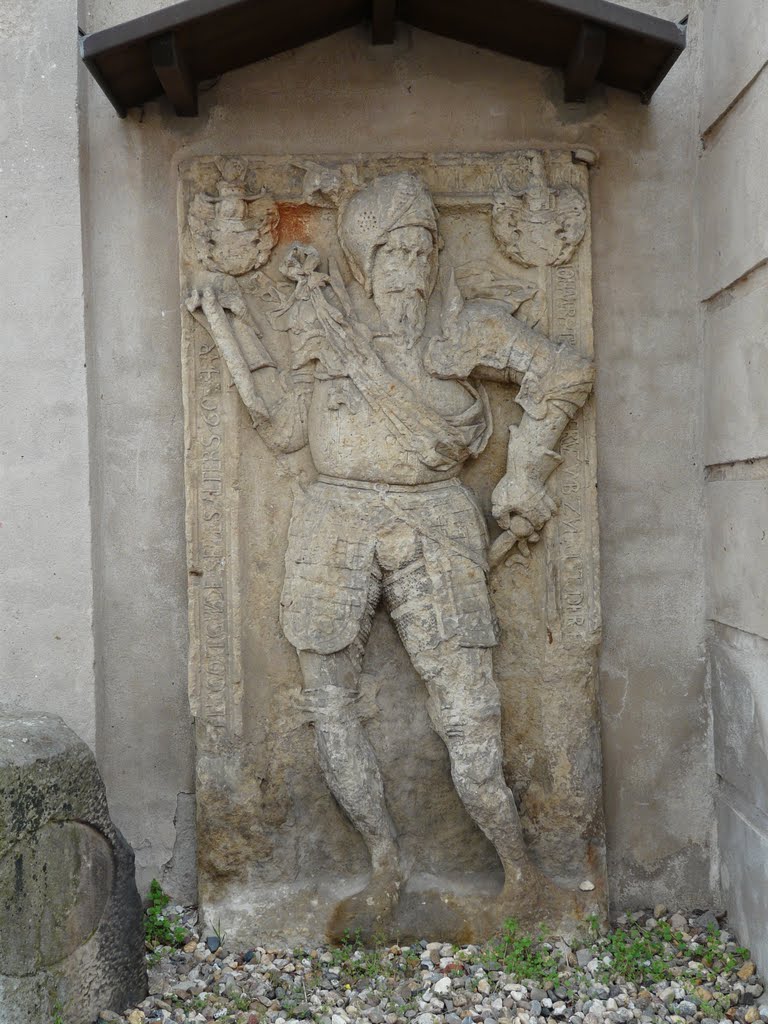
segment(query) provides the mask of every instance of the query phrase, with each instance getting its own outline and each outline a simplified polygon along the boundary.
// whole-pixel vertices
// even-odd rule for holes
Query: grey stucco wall
[[[4,201],[0,221],[0,259],[2,263],[0,425],[0,702],[10,710],[55,710],[93,747],[96,731],[92,610],[91,533],[89,506],[89,467],[80,207],[77,97],[80,71],[73,41],[76,10],[74,0],[63,0],[42,11],[42,4],[10,3],[0,4],[0,189]]]
[[[176,804],[189,811],[194,750],[186,700],[186,626],[175,166],[190,155],[223,152],[264,154],[503,150],[533,141],[592,145],[601,155],[592,178],[599,467],[604,625],[601,674],[610,873],[615,908],[658,902],[704,906],[712,901],[712,771],[704,651],[701,384],[694,264],[694,197],[691,183],[697,168],[696,94],[698,66],[694,16],[692,44],[649,107],[613,90],[599,90],[586,107],[564,106],[560,74],[415,31],[404,31],[394,48],[373,49],[361,27],[231,74],[202,96],[199,120],[177,120],[163,102],[119,122],[97,87],[88,80],[83,115],[83,196],[94,485],[97,672],[100,710],[97,746],[115,818],[136,848],[141,885],[161,874],[174,849]],[[164,4],[96,0],[83,15],[83,28],[93,30]],[[176,869],[190,845],[180,840],[167,883],[180,898],[189,892],[189,875]],[[676,2],[636,2],[633,6],[672,18],[682,14]]]
[[[768,150],[764,128],[768,114],[768,21],[762,0],[709,1],[704,10],[702,96],[700,126],[702,145],[700,181],[700,282],[706,362],[705,402],[706,412],[705,447],[708,524],[708,603],[719,830],[723,894],[732,922],[763,968],[768,969],[768,661],[768,417],[765,398],[768,381],[768,349],[765,326],[768,321],[768,208],[764,172]]]

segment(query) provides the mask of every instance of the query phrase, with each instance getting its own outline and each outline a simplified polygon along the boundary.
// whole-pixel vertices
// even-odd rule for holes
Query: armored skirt
[[[450,639],[462,647],[491,647],[497,643],[497,631],[486,580],[487,526],[471,492],[456,479],[411,486],[377,484],[321,476],[296,502],[291,520],[286,557],[286,570],[281,602],[281,623],[287,639],[298,650],[327,654],[348,648],[360,660],[369,634],[375,609],[382,598],[406,648],[413,657]]]

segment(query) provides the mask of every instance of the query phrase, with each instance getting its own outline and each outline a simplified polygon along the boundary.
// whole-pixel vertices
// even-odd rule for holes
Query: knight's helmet
[[[367,295],[371,295],[371,276],[376,252],[386,241],[388,233],[397,228],[415,226],[424,228],[431,233],[435,245],[429,289],[429,294],[434,287],[438,268],[437,252],[441,245],[438,227],[438,214],[428,188],[421,178],[407,171],[377,177],[362,189],[355,192],[340,204],[338,219],[338,232],[341,245],[354,277],[363,287]]]

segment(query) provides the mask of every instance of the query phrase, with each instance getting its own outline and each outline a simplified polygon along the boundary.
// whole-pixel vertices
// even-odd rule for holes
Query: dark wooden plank
[[[166,8],[85,36],[83,40],[83,56],[90,58],[96,56],[101,52],[174,30],[197,19],[214,18],[221,13],[250,8],[253,17],[259,17],[262,12],[258,9],[267,6],[250,0],[183,0]],[[685,31],[677,24],[658,17],[633,10],[607,0],[534,0],[539,7],[548,9],[555,15],[562,14],[601,24],[607,28],[657,39],[681,50],[685,47]],[[507,6],[514,12],[516,0],[500,0],[495,5],[498,14]]]
[[[265,59],[360,23],[370,15],[370,0],[293,0],[291,18],[286,18],[283,0],[264,0],[259,6],[240,15],[239,19],[232,15],[212,21],[196,22],[183,31],[184,48],[198,80],[215,77],[225,71],[240,67],[261,59]]]
[[[579,32],[585,21],[606,30],[605,57],[596,75],[600,82],[639,94],[646,102],[685,46],[684,27],[604,0],[295,0],[288,18],[282,0],[184,0],[167,8],[84,37],[81,41],[81,57],[121,116],[127,108],[155,98],[159,93],[158,70],[153,68],[149,44],[154,38],[172,33],[188,67],[184,71],[170,64],[163,87],[176,93],[180,109],[191,110],[190,83],[216,77],[225,72],[274,55],[371,18],[373,40],[377,43],[393,42],[396,18],[431,32],[531,62],[565,70],[574,55]]]
[[[649,79],[648,83],[641,93],[641,99],[644,104],[649,104],[654,93],[673,66],[681,52],[676,50],[674,51],[669,51],[659,63],[655,74]]]
[[[188,64],[180,47],[175,33],[167,33],[151,39],[149,45],[153,67],[165,94],[172,104],[177,115],[182,116],[197,116],[198,111],[197,92],[197,84],[190,71]]]
[[[120,118],[125,118],[128,110],[107,76],[103,74],[97,61],[84,57],[81,52],[81,58],[86,67],[96,82],[100,87],[113,107],[115,111]]]
[[[372,0],[372,44],[377,45],[388,45],[394,43],[395,35],[396,0]]]
[[[603,16],[607,7],[615,12],[618,5],[588,0],[471,0],[399,0],[398,18],[424,30],[542,65],[565,69],[583,20],[578,14],[588,11]],[[670,67],[685,47],[685,30],[679,25],[619,8],[623,14],[607,32],[606,56],[597,80],[614,87],[632,92],[642,97],[659,84],[658,70],[665,60]],[[637,29],[638,19],[645,32],[629,31],[628,26]],[[666,28],[657,32],[659,22]]]
[[[158,11],[123,22],[115,26],[86,35],[83,40],[83,56],[91,58],[112,49],[145,41],[152,37],[176,30],[197,19],[215,17],[222,12],[253,6],[251,0],[184,0]]]
[[[196,82],[217,77],[223,73],[300,46],[323,36],[358,24],[370,14],[370,0],[327,0],[320,10],[316,0],[294,0],[294,17],[286,20],[280,0],[261,0],[259,17],[255,16],[256,7],[251,0],[251,8],[220,11],[214,19],[199,19],[179,28],[175,34]],[[149,39],[115,47],[92,59],[114,96],[126,108],[139,106],[164,94],[151,61]]]
[[[400,0],[399,13],[401,19],[423,29],[460,41],[542,65],[564,68],[566,64],[581,22],[575,16],[555,11],[535,0],[518,0],[503,2],[495,0],[419,0]]]
[[[607,32],[602,26],[584,22],[581,27],[574,47],[564,72],[564,102],[575,103],[583,103],[596,79],[605,57]]]
[[[664,42],[681,50],[685,47],[685,33],[677,23],[635,10],[607,0],[536,0],[539,4],[556,12],[565,13],[577,16],[581,20],[600,24],[606,28]]]

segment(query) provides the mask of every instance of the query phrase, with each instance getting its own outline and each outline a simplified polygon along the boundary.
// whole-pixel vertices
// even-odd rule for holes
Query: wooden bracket
[[[397,0],[372,0],[372,45],[389,45],[395,42],[395,21]]]
[[[165,93],[178,116],[198,116],[197,84],[191,74],[187,63],[181,50],[175,33],[171,32],[150,39],[150,51],[153,68]]]
[[[581,25],[577,39],[564,72],[564,102],[575,103],[585,103],[590,89],[595,81],[604,59],[606,44],[606,32],[604,28],[596,24],[584,21]]]

